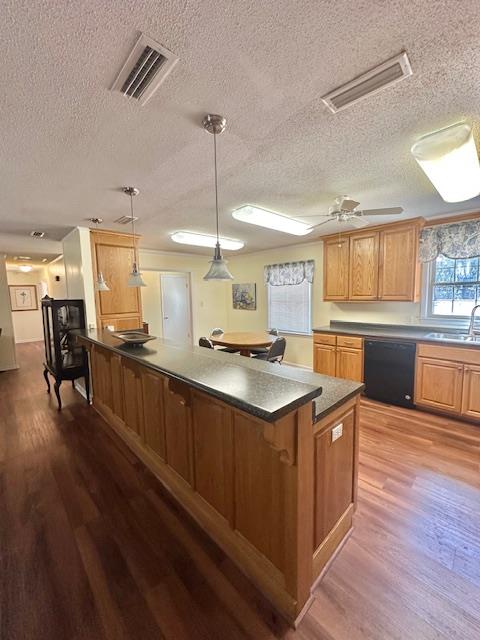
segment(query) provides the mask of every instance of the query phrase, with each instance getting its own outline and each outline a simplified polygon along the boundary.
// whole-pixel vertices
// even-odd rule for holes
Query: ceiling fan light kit
[[[217,280],[224,281],[233,280],[233,276],[228,269],[226,260],[224,260],[221,253],[219,231],[218,187],[217,159],[216,142],[216,136],[224,132],[226,125],[226,119],[222,116],[215,114],[207,114],[203,120],[202,125],[205,130],[213,135],[214,143],[214,165],[215,187],[216,234],[216,240],[214,254],[213,258],[210,262],[210,266],[209,270],[203,279],[207,281],[212,280]]]
[[[419,139],[411,148],[411,153],[445,202],[461,202],[475,197],[480,194],[480,167],[477,150],[470,125],[465,122],[459,122],[426,135]]]

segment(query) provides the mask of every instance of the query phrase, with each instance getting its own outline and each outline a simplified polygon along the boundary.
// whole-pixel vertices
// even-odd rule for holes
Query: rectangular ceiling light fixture
[[[177,63],[179,58],[166,48],[144,34],[141,34],[110,89],[119,91],[128,97],[139,101],[142,106],[148,102]]]
[[[339,87],[321,98],[322,100],[333,113],[336,113],[355,103],[384,89],[412,75],[412,70],[406,51],[392,58],[351,81]]]
[[[294,235],[301,236],[306,235],[313,230],[311,225],[265,209],[250,205],[245,205],[233,211],[232,216],[237,220],[250,224],[282,232]]]
[[[445,202],[461,202],[475,197],[480,194],[480,166],[477,150],[470,125],[465,122],[460,122],[426,135],[419,139],[411,148],[412,154]]]
[[[214,248],[216,245],[217,240],[216,236],[185,231],[174,232],[170,237],[173,241],[177,243],[203,247]],[[244,242],[220,237],[219,240],[221,248],[227,250],[238,250],[244,247]]]

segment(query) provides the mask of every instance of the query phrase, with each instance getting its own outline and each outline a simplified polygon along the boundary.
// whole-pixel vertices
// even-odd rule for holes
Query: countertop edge
[[[306,404],[322,394],[323,390],[321,386],[307,393],[301,398],[292,401],[283,407],[273,412],[268,412],[255,405],[242,402],[242,400],[217,391],[199,382],[175,373],[162,367],[153,365],[140,357],[136,357],[135,353],[121,349],[98,340],[90,336],[84,335],[80,335],[78,338],[94,344],[128,358],[132,359],[148,369],[161,373],[171,378],[185,383],[196,389],[201,391],[236,408],[264,421],[272,423],[287,415],[296,409]],[[323,417],[362,390],[355,390],[321,413],[322,418]]]

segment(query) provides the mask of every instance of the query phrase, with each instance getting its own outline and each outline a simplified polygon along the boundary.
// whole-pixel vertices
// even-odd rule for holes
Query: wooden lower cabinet
[[[322,334],[314,333],[313,356],[313,368],[315,372],[330,376],[342,378],[360,382],[363,381],[363,339],[356,336],[338,336],[331,334]]]
[[[462,399],[462,414],[467,417],[480,420],[480,366],[469,365],[465,365],[464,370],[463,392]]]
[[[336,352],[336,376],[338,377],[355,381],[363,381],[363,351],[364,350],[344,347],[337,347]]]
[[[307,403],[273,423],[267,423],[187,385],[142,365],[125,355],[104,348],[83,339],[90,352],[95,407],[109,425],[158,478],[183,507],[264,594],[284,617],[293,625],[298,621],[311,599],[311,587],[351,529],[355,503],[358,462],[358,395],[350,399],[316,424],[312,424],[312,404]],[[332,431],[341,424],[342,435],[334,441]],[[123,395],[123,404],[117,401]]]
[[[447,346],[422,343],[417,346],[416,374],[415,387],[415,403],[422,407],[474,420],[480,420],[480,349],[474,349],[455,346]]]
[[[325,375],[336,376],[336,346],[317,344],[314,343],[314,371]]]

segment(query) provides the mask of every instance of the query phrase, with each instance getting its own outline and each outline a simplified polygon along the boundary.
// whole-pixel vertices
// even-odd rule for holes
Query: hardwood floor
[[[101,419],[69,385],[62,385],[63,412],[57,413],[54,400],[46,395],[41,366],[42,344],[18,345],[21,369],[0,375],[0,638],[7,640],[98,640],[275,639],[299,640],[478,639],[480,633],[480,428],[449,419],[364,401],[362,409],[359,502],[354,531],[315,592],[315,599],[297,631],[290,630],[227,558],[164,493],[158,482],[118,440],[113,440],[103,428]]]

